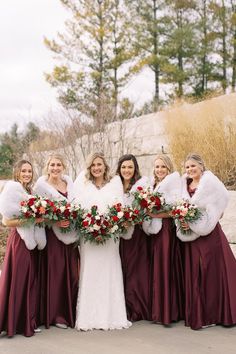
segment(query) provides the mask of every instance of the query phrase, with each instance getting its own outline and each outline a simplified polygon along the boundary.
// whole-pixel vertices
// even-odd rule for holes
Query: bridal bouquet
[[[26,200],[21,201],[20,206],[20,213],[19,218],[23,220],[27,220],[30,223],[34,223],[36,218],[43,218],[44,220],[50,218],[50,216],[53,212],[55,207],[53,202],[40,196],[36,195],[35,196],[31,196]],[[38,223],[37,226],[45,226],[44,223]]]
[[[190,234],[191,230],[190,229],[186,230],[183,226],[182,223],[192,223],[196,221],[200,218],[201,218],[202,213],[200,209],[194,204],[190,203],[187,199],[183,199],[170,206],[172,207],[171,208],[169,212],[170,216],[175,219],[180,230],[183,234]]]
[[[110,218],[107,214],[103,214],[99,213],[97,205],[92,206],[90,211],[84,213],[80,229],[78,230],[80,234],[83,238],[84,242],[88,242],[97,244],[97,245],[106,243],[106,241],[112,238],[112,234],[115,234],[118,229],[118,225],[113,225]]]
[[[139,186],[135,192],[133,192],[134,199],[132,204],[133,208],[140,210],[143,214],[144,219],[147,212],[153,213],[157,213],[166,208],[165,200],[160,192],[154,192],[149,188],[144,188],[140,186]]]

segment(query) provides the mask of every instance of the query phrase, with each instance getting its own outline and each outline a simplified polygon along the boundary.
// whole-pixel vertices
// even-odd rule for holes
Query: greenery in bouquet
[[[194,204],[189,202],[189,200],[185,199],[181,199],[183,200],[178,201],[172,205],[170,210],[169,212],[170,216],[176,220],[177,221],[177,225],[181,232],[181,233],[186,234],[190,234],[191,230],[184,227],[183,228],[183,224],[187,224],[196,222],[197,220],[201,218],[202,214],[201,210]]]

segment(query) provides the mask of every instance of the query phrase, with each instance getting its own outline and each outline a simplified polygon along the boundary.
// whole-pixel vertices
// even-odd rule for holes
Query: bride
[[[98,245],[94,244],[81,242],[81,262],[79,291],[77,303],[76,320],[75,329],[80,330],[105,329],[103,330],[128,328],[132,325],[127,319],[125,305],[121,263],[119,253],[119,242],[115,242],[111,239],[103,245]],[[107,207],[123,201],[123,187],[119,176],[111,178],[109,174],[109,168],[102,153],[95,153],[87,160],[87,170],[82,172],[77,178],[74,185],[75,191],[75,195],[82,207],[89,209],[94,205],[98,205],[98,211],[102,213],[106,211]]]

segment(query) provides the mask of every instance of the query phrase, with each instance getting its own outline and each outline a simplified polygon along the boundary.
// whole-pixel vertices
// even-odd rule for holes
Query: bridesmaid
[[[78,271],[79,253],[78,248],[74,244],[77,238],[75,232],[70,232],[65,234],[60,231],[60,228],[65,228],[69,226],[69,220],[57,222],[50,228],[46,227],[47,244],[46,248],[42,251],[40,271],[41,273],[41,288],[42,292],[40,310],[40,323],[45,324],[46,329],[53,325],[65,329],[69,326],[74,328],[75,322],[76,303],[78,288]],[[66,166],[63,157],[58,154],[53,154],[48,157],[45,169],[46,175],[41,176],[35,184],[34,191],[39,195],[45,196],[52,200],[61,200],[65,199],[69,201],[73,200],[73,183],[70,177],[64,174]]]
[[[173,221],[167,213],[162,212],[157,214],[149,214],[152,219],[143,223],[143,228],[146,233],[151,235],[151,278],[150,283],[151,305],[151,319],[156,322],[161,324],[168,325],[173,321],[177,321],[183,318],[183,273],[180,249],[180,242],[176,235],[176,230]],[[180,195],[181,191],[181,179],[178,172],[173,172],[173,165],[170,159],[167,155],[158,155],[155,160],[154,165],[154,177],[151,183],[154,192],[161,192],[167,204],[173,203]]]
[[[122,265],[124,282],[124,287],[128,319],[132,321],[145,320],[150,320],[150,295],[149,291],[150,287],[150,240],[143,231],[141,227],[138,224],[134,229],[131,239],[120,239],[120,253]],[[138,186],[142,186],[144,187],[148,185],[148,178],[145,177],[141,178],[138,164],[134,155],[128,154],[123,156],[119,159],[116,172],[121,178],[123,184],[124,196],[124,205],[131,206],[133,198],[131,192],[135,191]]]
[[[31,193],[31,185],[33,177],[33,171],[32,164],[26,160],[21,160],[14,166],[13,177],[14,181],[7,182],[0,196],[0,210],[3,215],[3,224],[10,228],[3,267],[0,279],[0,332],[5,331],[9,337],[19,334],[29,337],[41,331],[37,326],[36,316],[37,312],[38,286],[38,268],[39,252],[36,248],[37,244],[34,240],[38,229],[41,234],[40,228],[34,228],[34,226],[24,226],[24,221],[13,217],[13,215],[19,214],[19,205],[21,201],[27,199],[27,195]],[[41,248],[46,244],[42,244],[37,246]],[[36,219],[37,223],[41,222],[41,219]]]
[[[183,224],[183,227],[191,233],[187,235],[178,230],[177,235],[184,242],[185,258],[185,290],[186,294],[185,313],[185,324],[195,330],[218,324],[229,326],[236,324],[236,260],[232,252],[219,223],[221,217],[228,202],[228,193],[222,182],[211,172],[206,170],[204,162],[200,156],[196,154],[189,154],[185,161],[185,167],[186,173],[183,177],[182,197],[187,198],[203,210],[202,218],[193,223]]]

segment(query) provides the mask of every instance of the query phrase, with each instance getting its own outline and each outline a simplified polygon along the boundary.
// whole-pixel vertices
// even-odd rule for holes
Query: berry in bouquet
[[[134,199],[132,204],[132,208],[140,210],[143,215],[143,219],[149,218],[147,214],[147,213],[151,213],[156,214],[160,212],[165,211],[169,208],[165,202],[165,200],[161,193],[157,192],[153,192],[151,188],[150,187],[146,188],[144,188],[140,186],[138,186],[135,192],[133,192]]]
[[[90,211],[84,212],[83,219],[81,223],[81,227],[78,231],[80,235],[83,238],[84,242],[88,242],[93,243],[97,245],[102,245],[106,243],[106,241],[114,237],[114,240],[116,240],[116,232],[118,227],[112,223],[110,218],[108,214],[103,214],[99,213],[97,205],[92,206]]]
[[[171,208],[169,212],[169,215],[176,220],[177,225],[182,234],[191,234],[191,230],[186,228],[182,225],[196,222],[197,220],[201,218],[202,213],[200,209],[194,204],[189,202],[189,200],[185,199],[183,199],[171,205]]]

